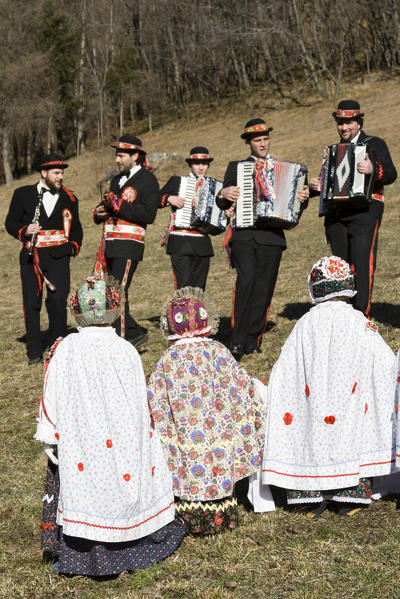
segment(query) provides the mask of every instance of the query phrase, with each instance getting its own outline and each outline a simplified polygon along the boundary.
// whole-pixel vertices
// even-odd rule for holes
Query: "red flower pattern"
[[[129,481],[131,477],[129,473],[127,473],[123,475],[123,479],[127,482]]]
[[[308,384],[306,384],[305,391],[307,397],[311,396],[310,395],[310,390]]]
[[[335,420],[335,416],[331,415],[330,416],[326,416],[325,419],[324,419],[327,424],[334,424]]]
[[[58,440],[60,437],[59,433],[57,431],[55,434],[55,438]]]
[[[288,412],[286,412],[283,417],[283,418],[285,425],[290,425],[292,423],[293,419],[293,415]]]
[[[77,467],[79,471],[83,471],[84,470],[84,466],[83,463],[79,462],[77,465]]]
[[[109,438],[108,440],[107,438],[106,443],[107,448],[111,448],[112,446],[112,442]]]

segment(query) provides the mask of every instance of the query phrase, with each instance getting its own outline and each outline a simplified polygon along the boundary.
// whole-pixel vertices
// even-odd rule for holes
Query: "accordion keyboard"
[[[175,226],[182,228],[190,228],[192,219],[193,205],[193,200],[195,193],[196,183],[196,179],[193,177],[181,177],[181,180],[178,195],[183,198],[184,198],[185,202],[183,207],[176,210],[175,217]]]
[[[239,162],[237,166],[237,184],[240,189],[240,193],[236,207],[236,227],[241,228],[252,227],[254,223],[253,192],[254,192],[253,171],[253,162]]]

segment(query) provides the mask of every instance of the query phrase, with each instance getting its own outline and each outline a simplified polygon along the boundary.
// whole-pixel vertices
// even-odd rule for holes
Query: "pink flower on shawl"
[[[173,410],[178,411],[182,410],[184,407],[185,403],[183,399],[182,398],[178,398],[172,402],[172,406]]]
[[[228,429],[229,430],[224,431],[223,436],[223,438],[230,440],[231,440],[233,436],[233,432],[232,431]]]
[[[215,420],[212,416],[208,416],[205,420],[204,423],[204,427],[206,430],[210,430],[214,425],[215,424]]]
[[[204,459],[204,463],[207,464],[211,464],[213,461],[213,457],[211,452],[208,452],[205,457]]]
[[[184,467],[179,467],[178,470],[178,476],[181,480],[182,479],[186,476],[186,468]]]
[[[217,398],[215,401],[215,408],[219,411],[221,411],[224,407],[224,402],[221,398]]]
[[[164,415],[162,410],[156,410],[152,412],[152,415],[155,421],[158,422],[162,420]]]
[[[206,498],[210,498],[214,497],[217,493],[217,486],[215,485],[211,485],[206,488],[205,496]]]

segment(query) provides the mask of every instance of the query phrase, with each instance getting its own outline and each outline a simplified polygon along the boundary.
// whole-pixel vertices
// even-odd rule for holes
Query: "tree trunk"
[[[26,169],[28,174],[31,174],[32,170],[32,132],[33,131],[29,130],[26,140]]]
[[[9,145],[9,140],[8,129],[4,126],[3,133],[3,169],[5,174],[5,178],[6,184],[11,184],[14,180],[13,176],[10,162]]]
[[[78,107],[77,126],[76,149],[76,155],[78,156],[85,151],[83,118],[84,114],[84,66],[86,46],[86,33],[85,29],[86,25],[86,0],[82,0],[82,29],[80,49],[79,74],[78,77]]]
[[[120,93],[120,107],[119,116],[120,132],[120,136],[122,136],[124,132],[124,105],[122,93],[122,89]]]

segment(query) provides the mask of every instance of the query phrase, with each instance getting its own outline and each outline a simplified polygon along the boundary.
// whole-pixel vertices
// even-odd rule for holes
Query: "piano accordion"
[[[175,228],[194,229],[204,234],[216,235],[223,232],[226,228],[227,224],[227,218],[224,211],[218,208],[215,201],[217,195],[222,186],[222,182],[206,176],[203,180],[188,176],[181,178],[178,195],[184,198],[185,202],[183,207],[175,211],[175,220],[174,224]],[[200,187],[201,181],[204,181]]]
[[[371,154],[371,150],[367,144],[361,143],[354,144],[350,143],[338,143],[325,148],[321,173],[320,215],[324,215],[328,210],[330,204],[345,203],[349,206],[367,206],[370,201],[375,179],[374,172],[370,175],[361,174],[357,170],[358,163],[366,158],[367,154],[371,160],[372,164],[374,164]]]
[[[185,201],[183,207],[176,210],[174,214],[175,216],[174,226],[178,228],[190,229],[193,228],[191,224],[194,216],[194,201],[196,190],[196,178],[187,176],[182,176],[180,182],[178,193],[178,196],[182,197]]]
[[[195,215],[192,224],[197,230],[204,234],[217,235],[225,231],[228,220],[224,211],[219,208],[216,204],[216,197],[222,187],[222,182],[214,178],[205,177],[203,186],[200,189],[196,199],[194,209]]]
[[[302,164],[270,158],[268,162],[267,175],[272,185],[275,197],[262,198],[258,201],[256,197],[254,177],[254,162],[246,161],[237,163],[237,184],[241,190],[236,206],[235,228],[242,228],[256,227],[263,224],[283,229],[290,229],[298,224],[301,213],[301,204],[297,198],[297,194],[304,186],[307,172],[307,168]]]

